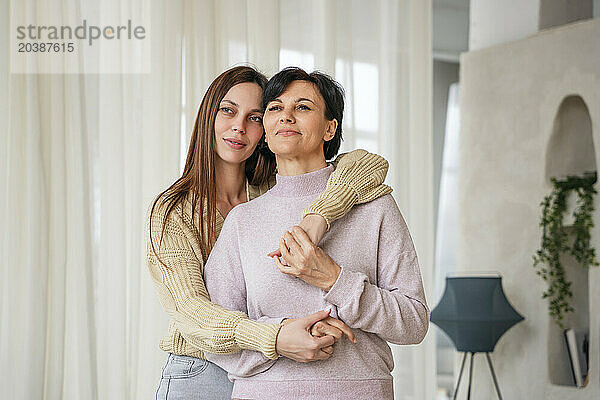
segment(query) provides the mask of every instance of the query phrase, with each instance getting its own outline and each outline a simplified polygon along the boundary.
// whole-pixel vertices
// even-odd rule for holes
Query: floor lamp
[[[450,337],[458,351],[465,353],[463,357],[459,376],[453,398],[456,399],[462,376],[467,355],[471,353],[467,399],[470,400],[473,369],[473,358],[476,353],[485,353],[498,397],[501,400],[502,398],[490,355],[501,336],[514,325],[524,319],[511,305],[505,295],[502,288],[502,278],[498,276],[471,276],[469,277],[447,277],[445,291],[439,303],[431,314],[431,321],[439,327]]]

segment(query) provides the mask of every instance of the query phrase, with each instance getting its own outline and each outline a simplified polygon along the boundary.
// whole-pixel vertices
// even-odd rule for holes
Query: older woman
[[[387,341],[398,344],[418,344],[427,333],[429,312],[425,299],[417,258],[408,229],[391,195],[386,195],[372,202],[354,207],[323,237],[320,248],[310,245],[301,229],[291,233],[286,230],[298,223],[299,212],[312,202],[327,186],[327,181],[334,168],[325,161],[336,154],[340,146],[343,109],[343,92],[340,86],[326,75],[316,72],[309,74],[299,68],[288,68],[275,75],[268,83],[264,93],[266,142],[276,156],[278,168],[277,183],[264,196],[239,206],[231,211],[205,267],[206,286],[213,301],[226,307],[246,312],[250,317],[266,321],[278,322],[285,318],[293,318],[327,307],[332,308],[332,314],[354,329],[357,343],[341,339],[332,357],[319,363],[303,364],[286,359],[270,360],[258,353],[245,351],[235,355],[206,355],[210,360],[226,369],[234,383],[233,398],[283,399],[362,398],[393,399],[392,377],[393,359]],[[281,237],[283,262],[277,258],[278,270],[266,255],[274,243],[279,243]]]

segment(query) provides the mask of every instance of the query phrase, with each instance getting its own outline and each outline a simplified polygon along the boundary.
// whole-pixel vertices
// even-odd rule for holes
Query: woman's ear
[[[335,136],[338,124],[337,119],[332,119],[334,120],[328,121],[328,124],[326,132],[324,136],[324,141],[328,141],[332,140]]]

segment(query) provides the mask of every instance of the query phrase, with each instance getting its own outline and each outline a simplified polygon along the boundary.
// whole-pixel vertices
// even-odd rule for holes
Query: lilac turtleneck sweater
[[[277,176],[277,184],[263,196],[235,207],[229,214],[204,269],[205,281],[212,301],[231,309],[246,312],[251,319],[267,322],[278,322],[285,318],[298,318],[323,309],[332,308],[332,316],[339,318],[354,330],[357,340],[356,345],[344,337],[334,347],[334,353],[329,359],[310,363],[298,363],[286,358],[269,360],[260,353],[247,350],[231,355],[206,354],[207,358],[227,370],[234,384],[233,397],[247,399],[393,399],[392,375],[393,361],[391,351],[386,341],[398,344],[418,344],[427,333],[429,317],[416,253],[406,224],[392,196],[387,195],[369,203],[358,205],[333,224],[319,245],[342,268],[339,277],[329,292],[325,292],[298,279],[281,273],[266,254],[276,248],[284,232],[300,222],[298,216],[326,187],[333,165],[317,171],[297,176]]]

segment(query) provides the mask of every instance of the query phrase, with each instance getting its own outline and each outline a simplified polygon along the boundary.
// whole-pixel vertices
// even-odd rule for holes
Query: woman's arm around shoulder
[[[328,229],[332,222],[344,216],[354,205],[368,202],[392,192],[392,188],[383,183],[387,174],[389,164],[384,158],[376,154],[370,153],[365,150],[360,149],[339,155],[333,162],[336,168],[329,178],[326,190],[310,205],[303,211],[303,217],[310,214],[316,214],[321,216],[325,219]]]

